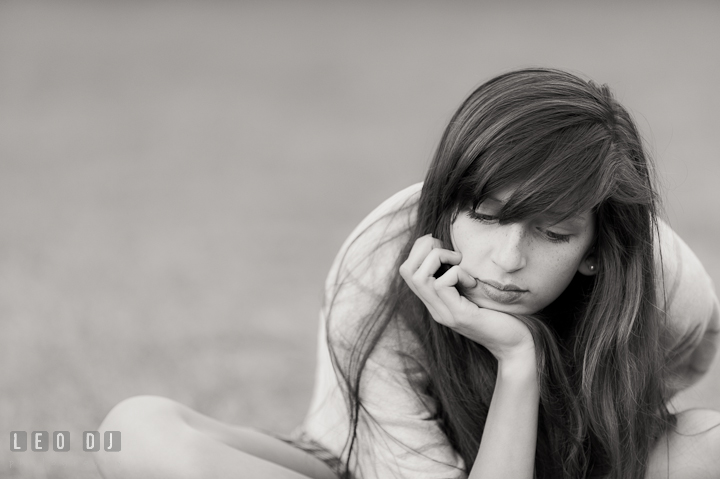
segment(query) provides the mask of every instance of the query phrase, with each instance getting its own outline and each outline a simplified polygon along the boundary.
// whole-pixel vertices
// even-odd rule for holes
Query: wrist
[[[537,367],[536,352],[533,344],[531,346],[517,350],[509,354],[498,357],[498,378],[510,378],[510,377],[534,379],[537,375]]]

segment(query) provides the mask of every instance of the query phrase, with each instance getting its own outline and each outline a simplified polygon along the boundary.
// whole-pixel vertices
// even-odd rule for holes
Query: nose
[[[492,261],[504,271],[510,273],[521,269],[526,266],[527,259],[526,259],[524,242],[525,236],[525,230],[524,225],[517,223],[502,225],[498,230],[497,241],[491,257]]]

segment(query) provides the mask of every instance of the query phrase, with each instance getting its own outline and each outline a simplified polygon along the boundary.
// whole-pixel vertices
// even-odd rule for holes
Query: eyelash
[[[479,213],[473,210],[469,210],[469,214],[472,219],[481,223],[487,224],[491,224],[497,222],[497,217],[491,215],[487,215]],[[557,243],[565,243],[569,242],[571,235],[566,235],[555,233],[551,231],[547,230],[541,230],[545,236],[550,242]]]

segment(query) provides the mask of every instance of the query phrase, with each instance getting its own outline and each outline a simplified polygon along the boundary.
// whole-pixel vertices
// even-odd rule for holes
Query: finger
[[[458,277],[458,284],[461,288],[466,289],[472,289],[477,285],[478,281],[477,279],[469,274],[462,268],[458,267],[457,275]]]
[[[459,284],[459,277],[461,269],[459,266],[456,265],[452,267],[433,283],[433,287],[438,293],[445,290],[452,290],[458,293],[455,286]]]
[[[449,315],[446,307],[443,301],[439,298],[433,284],[437,281],[434,276],[435,271],[442,265],[448,263],[458,263],[461,259],[459,253],[444,249],[439,248],[435,248],[428,254],[420,267],[407,282],[416,295],[420,298],[434,317],[444,323]]]
[[[407,258],[399,268],[399,272],[401,276],[405,281],[413,292],[418,295],[418,291],[413,280],[413,275],[417,270],[427,255],[432,249],[437,240],[430,234],[427,234],[417,239],[416,239]]]
[[[461,254],[446,249],[438,248],[434,248],[426,257],[419,269],[406,282],[416,295],[424,304],[434,319],[439,323],[448,326],[452,326],[453,322],[453,318],[443,300],[439,298],[437,292],[433,286],[436,280],[432,273],[441,265],[450,262],[459,262]]]
[[[455,315],[464,312],[462,308],[466,308],[473,304],[458,291],[458,287],[468,289],[475,286],[477,280],[466,272],[460,267],[456,265],[451,268],[433,284],[435,290],[438,298],[442,301],[451,314]]]
[[[401,266],[399,272],[410,288],[425,305],[433,318],[441,324],[447,324],[452,319],[446,306],[431,286],[431,283],[435,280],[432,276],[433,269],[437,270],[444,260],[455,263],[454,252],[443,248],[442,242],[428,234],[416,240],[407,259]],[[427,265],[425,270],[418,273],[423,264]]]
[[[418,294],[418,296],[424,304],[433,319],[437,322],[446,326],[450,327],[454,326],[454,318],[444,301],[438,296],[437,292],[433,290],[427,294]]]
[[[421,300],[434,320],[439,323],[447,326],[451,326],[452,317],[444,301],[438,297],[437,291],[431,286],[435,279],[431,278],[432,282],[428,281],[415,283],[412,279],[406,282],[416,296]]]
[[[430,234],[428,234],[417,239],[413,245],[406,261],[400,266],[400,275],[407,280],[416,272],[430,252],[435,248],[442,248],[442,242],[434,237]]]
[[[436,273],[442,264],[448,264],[455,265],[459,264],[462,258],[461,254],[457,252],[442,248],[436,248],[431,250],[413,276],[416,282],[425,281]]]
[[[462,268],[458,265],[455,265],[450,268],[439,278],[436,284],[437,287],[453,287],[457,286],[468,289],[475,287],[477,284],[477,279],[470,275]]]

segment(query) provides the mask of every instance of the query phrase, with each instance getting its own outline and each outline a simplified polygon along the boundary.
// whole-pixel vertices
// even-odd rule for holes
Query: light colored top
[[[401,250],[408,239],[408,230],[413,221],[422,184],[418,183],[399,192],[384,202],[364,219],[345,242],[336,258],[326,281],[325,302],[320,314],[316,382],[310,409],[301,428],[307,436],[338,457],[343,457],[343,449],[349,432],[348,411],[343,381],[337,377],[329,353],[326,334],[326,316],[332,303],[332,314],[329,333],[341,362],[355,336],[387,286]],[[419,346],[408,331],[402,331],[398,321],[392,321],[366,364],[360,389],[365,411],[361,411],[357,432],[357,478],[392,478],[433,479],[465,476],[463,461],[450,445],[433,417],[437,407],[434,400],[413,390],[411,385],[421,370],[407,358],[422,357]],[[664,305],[675,340],[671,356],[677,377],[672,387],[677,391],[691,385],[707,372],[715,356],[720,328],[720,313],[712,282],[699,261],[686,244],[666,224],[660,223],[660,239],[665,288]]]

